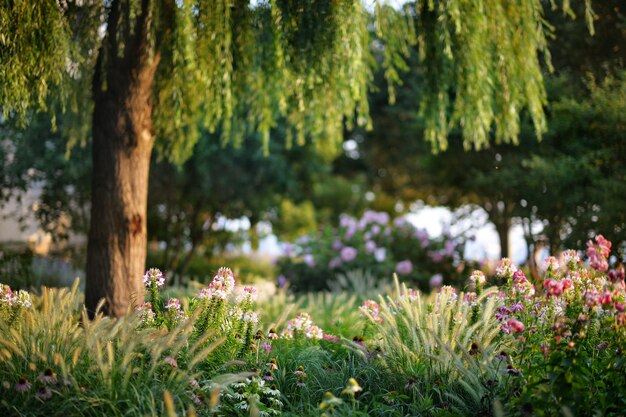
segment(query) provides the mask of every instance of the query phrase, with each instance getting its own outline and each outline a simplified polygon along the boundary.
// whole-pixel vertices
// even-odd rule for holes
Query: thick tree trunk
[[[85,305],[92,315],[100,300],[104,299],[104,313],[113,316],[125,315],[135,300],[139,303],[143,301],[144,291],[142,283],[147,247],[146,219],[149,164],[154,141],[152,123],[151,93],[158,59],[150,58],[146,48],[147,19],[137,18],[135,32],[126,40],[123,54],[118,53],[114,34],[122,12],[118,2],[114,2],[108,24],[108,36],[101,48],[94,77],[93,158],[91,223],[88,238]]]

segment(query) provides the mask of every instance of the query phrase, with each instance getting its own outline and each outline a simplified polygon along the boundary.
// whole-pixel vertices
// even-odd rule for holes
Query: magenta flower
[[[511,329],[513,333],[522,333],[524,330],[524,324],[520,321],[514,318],[513,318],[509,320],[508,320],[507,324],[510,329]]]
[[[610,254],[610,250],[612,243],[604,238],[601,234],[595,237],[596,243],[595,245],[590,239],[587,243],[587,254],[590,259],[590,267],[598,271],[605,272],[608,268],[608,258]]]
[[[357,255],[357,251],[355,248],[347,246],[347,247],[342,248],[341,253],[341,259],[345,262],[349,262],[355,259]]]
[[[413,266],[411,261],[409,260],[405,260],[400,262],[396,265],[396,272],[401,275],[406,275],[410,274],[413,270]]]

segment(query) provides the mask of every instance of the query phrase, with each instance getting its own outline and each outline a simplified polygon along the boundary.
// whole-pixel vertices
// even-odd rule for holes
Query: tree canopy
[[[465,147],[483,148],[488,145],[493,127],[496,141],[518,141],[520,113],[527,108],[539,136],[546,129],[543,108],[546,99],[540,64],[540,54],[549,60],[546,37],[551,30],[543,18],[545,2],[538,0],[515,2],[500,0],[467,1],[422,1],[395,8],[396,2],[374,1],[370,8],[360,0],[277,0],[250,3],[244,0],[182,1],[117,0],[43,1],[11,0],[0,6],[0,103],[4,117],[24,118],[29,111],[45,110],[53,105],[76,114],[76,124],[71,126],[75,140],[84,140],[91,107],[88,87],[96,68],[107,68],[107,62],[128,59],[124,52],[136,37],[146,36],[149,59],[158,62],[153,91],[156,147],[173,160],[180,162],[190,156],[202,125],[212,130],[220,128],[223,140],[241,143],[247,132],[260,131],[267,149],[271,129],[281,122],[288,124],[287,143],[304,141],[307,135],[323,147],[339,144],[345,124],[369,125],[367,90],[372,81],[373,50],[380,50],[383,70],[388,83],[390,101],[394,101],[394,87],[401,82],[401,72],[409,68],[406,58],[416,44],[428,83],[418,99],[425,122],[425,138],[437,149],[446,149],[448,133],[457,125],[462,128]],[[109,42],[108,53],[97,60],[97,52],[103,42]],[[146,28],[136,28],[135,21],[148,15]],[[587,18],[591,20],[593,11],[585,0]],[[563,11],[571,13],[569,1],[562,2]],[[97,82],[106,83],[106,77],[99,77]]]

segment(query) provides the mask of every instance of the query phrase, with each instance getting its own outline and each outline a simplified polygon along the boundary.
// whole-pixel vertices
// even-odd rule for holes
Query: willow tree
[[[0,105],[4,118],[24,123],[33,111],[70,112],[75,123],[64,126],[77,142],[91,138],[93,153],[91,224],[88,239],[86,305],[91,311],[103,297],[107,314],[118,315],[125,313],[134,297],[143,297],[142,276],[146,253],[146,210],[150,155],[154,148],[177,163],[189,157],[202,129],[221,130],[223,142],[240,143],[249,132],[260,132],[267,150],[273,126],[286,125],[288,144],[314,140],[322,150],[331,152],[340,141],[345,127],[369,124],[367,92],[377,60],[383,66],[393,101],[393,90],[407,66],[405,58],[416,44],[427,72],[428,90],[419,99],[426,124],[426,137],[436,149],[445,149],[448,130],[461,126],[466,147],[487,147],[492,136],[497,141],[517,141],[520,113],[527,108],[539,135],[546,128],[542,106],[546,102],[538,56],[547,54],[542,0],[428,0],[399,7],[397,2],[350,0],[5,0],[0,3]]]

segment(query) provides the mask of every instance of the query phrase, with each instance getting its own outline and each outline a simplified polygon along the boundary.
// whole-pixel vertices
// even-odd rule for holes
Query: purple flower
[[[429,282],[429,286],[432,288],[436,288],[440,287],[443,283],[443,278],[442,274],[436,274],[432,276]]]
[[[384,248],[377,248],[374,253],[374,257],[377,262],[382,262],[385,260],[386,256],[386,249]]]
[[[455,248],[456,246],[454,241],[450,240],[449,240],[445,242],[444,249],[446,255],[448,256],[452,256],[454,253]]]
[[[277,285],[279,288],[283,288],[287,284],[287,280],[285,276],[281,274],[277,278]]]
[[[407,222],[405,218],[403,217],[399,217],[395,219],[394,220],[394,226],[400,228],[398,227],[403,227]]]
[[[522,302],[518,302],[513,304],[512,303],[511,310],[513,313],[517,313],[522,311],[524,310],[524,306]]]
[[[341,258],[337,257],[335,257],[329,261],[328,268],[331,269],[335,269],[341,266],[342,262]]]
[[[315,267],[315,260],[312,254],[307,254],[303,256],[304,263],[309,267],[311,268]]]
[[[349,262],[355,259],[357,255],[357,251],[355,248],[347,246],[348,247],[344,247],[341,251],[341,259],[345,262]]]
[[[342,241],[338,238],[334,240],[332,246],[333,250],[339,251],[343,246],[343,245]]]
[[[405,260],[400,262],[396,265],[396,272],[401,275],[406,275],[410,274],[413,270],[413,266],[411,261],[409,260]]]
[[[372,254],[376,249],[376,244],[374,241],[368,240],[365,244],[365,250],[367,254]]]
[[[349,226],[345,234],[345,239],[348,240],[353,236],[356,231],[356,225],[353,224]]]
[[[30,390],[31,386],[30,382],[25,378],[24,377],[20,377],[15,385],[15,390],[20,393],[26,392],[26,391]]]
[[[266,352],[270,352],[272,348],[273,347],[269,344],[265,343],[261,343],[260,347],[266,350]]]
[[[284,256],[288,257],[292,257],[294,255],[294,251],[293,247],[290,243],[287,243],[283,244],[283,250]]]

